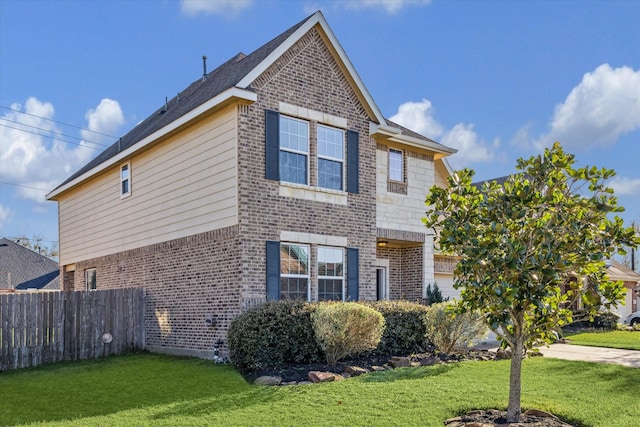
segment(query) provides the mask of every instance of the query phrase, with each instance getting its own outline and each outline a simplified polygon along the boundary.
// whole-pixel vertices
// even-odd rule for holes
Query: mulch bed
[[[282,378],[282,382],[307,381],[309,371],[316,371],[342,373],[346,366],[357,366],[363,368],[369,369],[373,366],[385,366],[394,355],[386,354],[370,354],[354,358],[341,360],[336,365],[332,365],[320,363],[304,364],[290,364],[278,367],[253,371],[244,374],[245,379],[250,383],[260,376],[278,376]],[[422,359],[434,357],[439,359],[444,363],[450,363],[471,360],[491,360],[495,359],[495,353],[485,350],[468,350],[470,351],[449,354],[441,353],[435,351],[416,354],[409,356],[413,362],[418,362]]]

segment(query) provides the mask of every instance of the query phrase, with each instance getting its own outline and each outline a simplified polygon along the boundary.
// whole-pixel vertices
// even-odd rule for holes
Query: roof
[[[512,175],[508,175],[500,177],[499,177],[473,183],[472,182],[472,186],[476,187],[477,189],[481,189],[484,184],[487,183],[495,182],[499,185],[503,185]]]
[[[122,161],[134,153],[207,111],[233,98],[242,99],[254,103],[257,97],[250,84],[316,24],[324,35],[330,48],[337,57],[358,94],[361,98],[373,121],[386,127],[386,121],[320,11],[318,11],[298,23],[248,55],[240,53],[209,73],[195,81],[175,97],[167,102],[108,148],[71,176],[47,195],[48,199],[55,200],[58,195],[111,166],[118,161]],[[418,140],[420,144],[448,155],[456,151],[400,126],[394,124],[407,138]]]
[[[6,238],[0,239],[0,289],[16,289],[20,290],[35,289],[59,289],[59,268],[56,262],[44,256]]]
[[[425,145],[428,145],[430,149],[438,148],[443,152],[453,153],[457,152],[457,150],[446,146],[435,141],[427,137],[409,129],[399,124],[388,119],[385,119],[388,125],[399,129],[402,135],[424,141]]]
[[[640,274],[634,271],[622,264],[614,260],[611,260],[611,265],[607,268],[607,273],[610,279],[610,280],[627,282],[640,283]]]
[[[249,55],[238,54],[207,74],[206,78],[202,77],[190,84],[186,89],[179,93],[104,151],[97,156],[57,187],[57,189],[79,177],[111,158],[133,146],[140,141],[176,120],[237,83],[251,70],[306,21],[305,19],[287,30]]]

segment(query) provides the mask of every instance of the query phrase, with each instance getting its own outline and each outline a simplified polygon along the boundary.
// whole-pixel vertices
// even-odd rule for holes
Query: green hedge
[[[323,353],[316,341],[310,315],[315,307],[305,302],[285,300],[268,302],[251,308],[233,320],[227,334],[229,349],[229,355],[232,362],[239,370],[244,372],[259,369],[278,367],[288,363],[309,363],[322,360]]]
[[[360,302],[379,311],[384,317],[386,326],[380,342],[375,352],[381,354],[404,355],[423,352],[430,348],[431,344],[426,337],[426,331],[424,322],[424,318],[430,307],[413,302],[397,300],[398,301],[380,301]]]

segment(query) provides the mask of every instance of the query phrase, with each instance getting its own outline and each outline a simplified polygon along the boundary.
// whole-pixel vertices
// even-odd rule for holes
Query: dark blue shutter
[[[274,241],[266,241],[266,286],[267,300],[278,300],[280,297],[280,242]]]
[[[279,180],[279,114],[277,111],[265,110],[265,173],[267,179],[275,180]]]
[[[359,193],[359,175],[358,171],[359,167],[359,133],[354,131],[348,130],[347,133],[347,191],[351,193]]]
[[[359,250],[355,248],[347,248],[347,300],[352,301],[359,301]]]

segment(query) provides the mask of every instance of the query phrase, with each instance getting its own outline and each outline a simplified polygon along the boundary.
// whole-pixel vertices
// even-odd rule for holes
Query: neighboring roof
[[[497,184],[502,185],[511,177],[511,175],[507,175],[505,176],[499,177],[473,183],[471,185],[475,186],[477,189],[481,189],[482,187],[485,183],[496,182]]]
[[[192,119],[219,104],[217,98],[225,101],[228,97],[222,97],[231,89],[237,89],[232,95],[247,99],[246,91],[252,92],[251,83],[315,25],[319,25],[329,43],[331,49],[338,57],[364,103],[377,122],[385,125],[384,118],[320,11],[318,11],[290,28],[253,52],[248,55],[238,54],[202,78],[198,79],[112,145],[71,176],[47,195],[47,199],[53,199],[61,193],[110,166],[117,160],[142,148],[148,143],[150,137],[158,138],[176,129],[176,123],[186,122],[185,117]],[[215,100],[215,105],[208,104]],[[428,138],[420,136],[423,140]]]
[[[640,274],[635,272],[629,268],[622,264],[614,260],[611,260],[611,265],[608,267],[607,272],[610,279],[614,281],[622,281],[627,282],[640,283]]]
[[[6,238],[0,239],[0,289],[16,289],[20,290],[35,289],[59,289],[59,268],[56,262]]]

